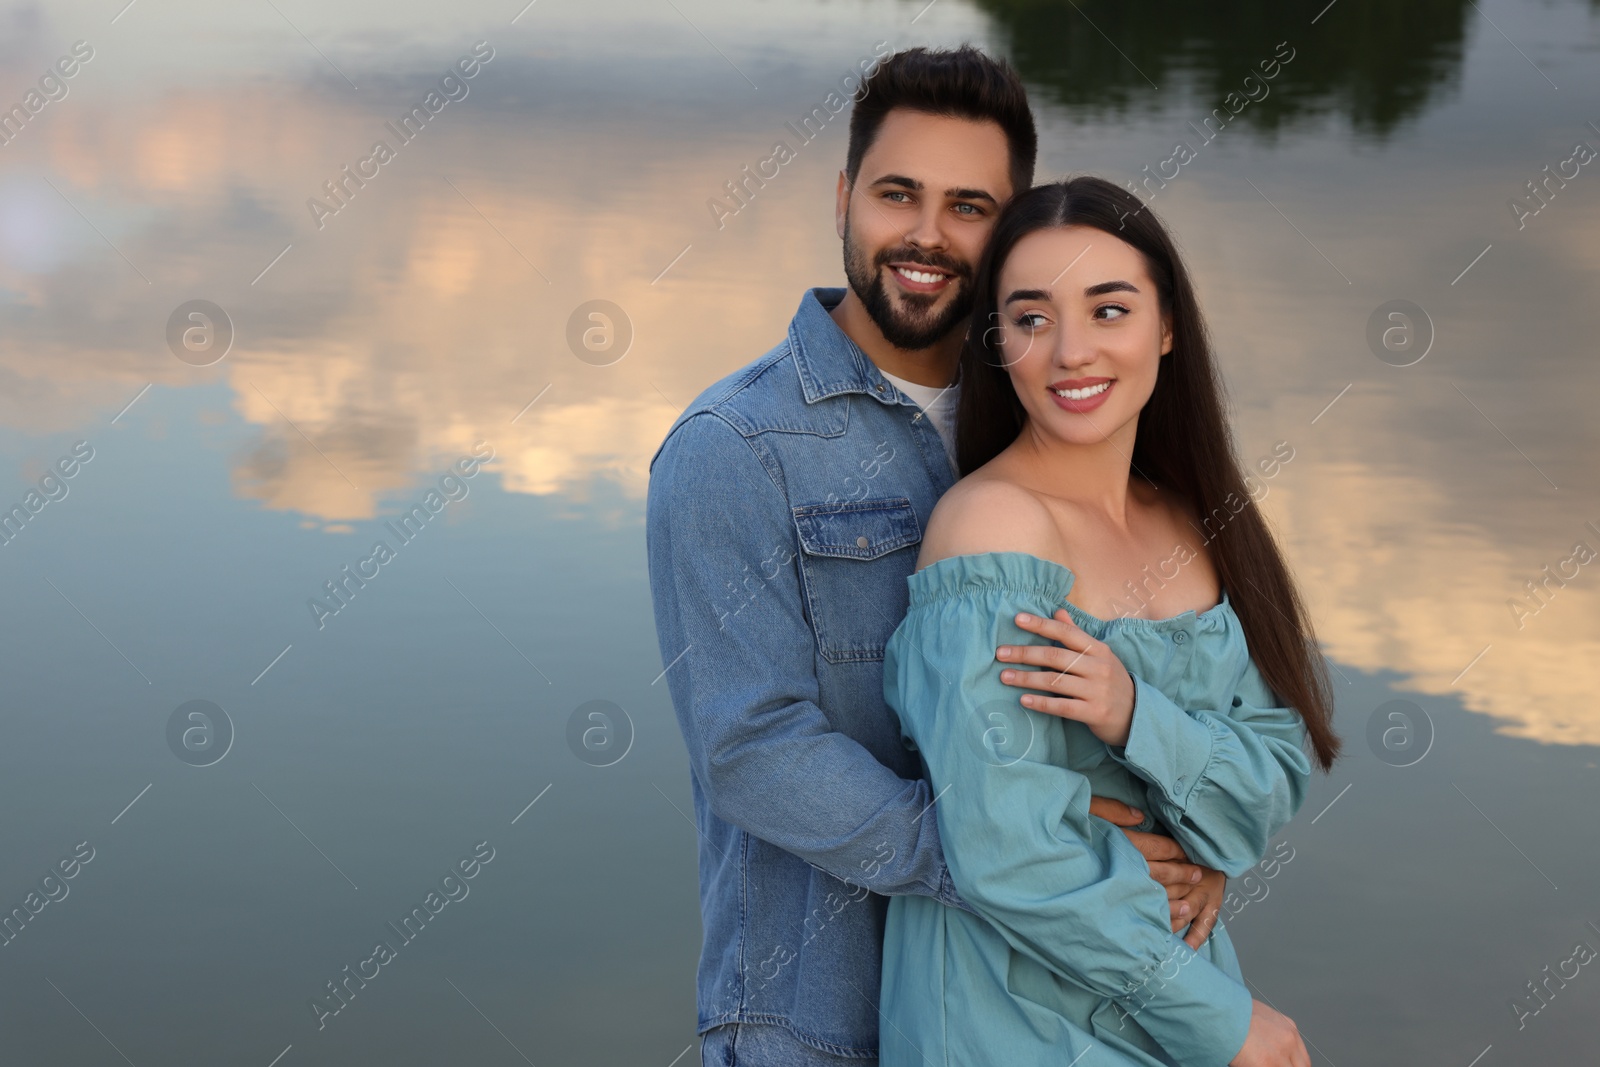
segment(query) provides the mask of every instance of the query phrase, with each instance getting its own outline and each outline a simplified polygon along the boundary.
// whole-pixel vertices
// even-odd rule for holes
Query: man
[[[941,850],[935,799],[882,696],[884,644],[903,616],[923,523],[956,477],[953,436],[958,357],[970,312],[976,264],[1001,205],[1032,182],[1037,136],[1024,88],[1012,68],[966,46],[948,53],[915,48],[890,57],[868,77],[852,112],[847,162],[838,182],[836,216],[849,288],[808,290],[782,344],[704,391],[678,418],[652,461],[647,516],[649,569],[663,663],[691,764],[705,933],[696,983],[703,1064],[863,1064],[876,1060],[881,946],[887,895],[917,893],[972,911],[954,887]],[[1154,819],[1099,798],[1091,811],[1126,827],[1173,898],[1174,920],[1196,918],[1190,944],[1198,945],[1213,924],[1224,878],[1186,862],[1175,841],[1152,833]]]

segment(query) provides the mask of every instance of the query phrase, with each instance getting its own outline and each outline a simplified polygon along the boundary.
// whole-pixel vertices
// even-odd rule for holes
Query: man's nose
[[[947,237],[943,228],[943,216],[938,207],[931,205],[924,205],[917,215],[915,223],[905,236],[908,243],[924,249],[943,250],[947,244]]]

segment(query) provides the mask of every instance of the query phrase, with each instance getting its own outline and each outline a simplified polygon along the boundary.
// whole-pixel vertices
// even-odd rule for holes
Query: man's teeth
[[[1105,391],[1112,384],[1108,381],[1080,389],[1053,389],[1056,395],[1065,398],[1079,400],[1089,398]]]
[[[903,277],[911,281],[921,284],[933,284],[943,280],[946,276],[940,273],[916,271],[897,267],[895,270]]]

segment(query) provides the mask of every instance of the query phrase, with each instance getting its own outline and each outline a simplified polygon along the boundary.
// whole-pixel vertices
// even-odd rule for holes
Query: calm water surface
[[[1245,461],[1294,449],[1261,500],[1291,553],[1331,660],[1348,753],[1283,834],[1293,861],[1234,889],[1245,906],[1229,921],[1255,992],[1298,1020],[1319,1065],[1584,1063],[1596,1056],[1600,979],[1588,965],[1536,1005],[1526,986],[1600,940],[1600,861],[1592,816],[1600,796],[1600,562],[1599,368],[1600,164],[1578,162],[1600,146],[1600,5],[1579,0],[1259,3],[817,2],[259,3],[65,1],[0,6],[0,105],[37,106],[0,153],[0,506],[24,508],[0,551],[1,905],[40,909],[0,950],[0,1039],[6,1064],[689,1064],[694,1040],[693,970],[700,937],[689,780],[650,617],[641,522],[649,456],[677,413],[702,387],[774,345],[806,286],[843,283],[831,212],[847,114],[797,139],[791,129],[880,47],[975,41],[1014,59],[1032,88],[1041,127],[1040,179],[1084,171],[1138,182],[1183,242],[1217,340]],[[385,939],[400,947],[344,1009],[321,1020],[308,1005]],[[725,188],[782,140],[795,156],[740,206]],[[574,312],[596,299],[616,305],[598,354],[568,340]],[[390,930],[433,892],[439,911],[409,943]],[[610,701],[612,733],[581,740],[590,701]],[[430,115],[420,132],[390,130],[419,105]]]

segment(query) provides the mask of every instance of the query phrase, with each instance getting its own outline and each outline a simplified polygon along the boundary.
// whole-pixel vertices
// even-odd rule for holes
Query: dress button
[[[870,543],[868,538],[865,536],[859,536],[856,540],[857,547],[865,549],[869,547]]]
[[[1174,632],[1173,637],[1173,641],[1180,644],[1186,642],[1188,638],[1187,631],[1179,630]]]

